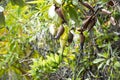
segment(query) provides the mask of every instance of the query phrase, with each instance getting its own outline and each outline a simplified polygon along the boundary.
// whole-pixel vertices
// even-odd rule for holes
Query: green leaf
[[[114,16],[116,20],[119,20],[120,16],[120,12],[115,12],[115,16]]]
[[[11,0],[11,4],[14,5],[20,5],[18,6],[23,7],[25,4],[26,3],[22,0]]]
[[[108,59],[106,62],[106,65],[110,65],[110,61],[112,60]]]
[[[109,56],[109,54],[108,53],[104,53],[102,54],[98,54],[99,57],[108,58]]]
[[[110,0],[102,0],[102,2],[108,2]]]
[[[104,63],[103,61],[100,65],[99,63],[98,70],[103,67]]]
[[[78,19],[77,11],[75,9],[73,5],[71,5],[67,8],[69,8],[69,12],[71,19],[73,19],[75,21],[79,20]]]
[[[3,14],[4,9],[1,5],[0,7],[0,25],[3,25],[1,26],[5,25],[5,19],[4,12]]]
[[[5,17],[3,13],[4,12],[0,12],[0,25],[3,25],[1,26],[5,25]]]
[[[96,64],[97,63],[104,61],[106,59],[100,58],[98,59],[96,59],[92,62]]]
[[[40,11],[43,12],[49,9],[50,5],[46,5],[48,6],[44,6]]]
[[[44,1],[45,0],[41,0],[37,1],[33,1],[25,2],[28,4],[34,4],[43,3]]]
[[[114,65],[115,67],[119,67],[120,69],[120,62],[116,61]]]
[[[0,72],[0,77],[5,73],[5,69],[1,69]]]
[[[78,73],[77,78],[85,69],[83,66],[80,71]]]

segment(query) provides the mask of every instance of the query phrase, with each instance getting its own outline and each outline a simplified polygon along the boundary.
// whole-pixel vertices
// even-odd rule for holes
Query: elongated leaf
[[[111,13],[111,12],[105,9],[103,9],[102,8],[101,13],[108,15],[112,14]]]
[[[76,12],[75,9],[72,5],[67,8],[69,8],[69,12],[71,19],[73,19],[75,22],[78,18],[77,13],[76,14],[77,10]]]
[[[98,54],[99,57],[108,58],[109,56],[109,54],[107,53],[103,53],[105,54]]]
[[[106,59],[100,58],[98,59],[96,59],[92,62],[96,64],[97,63],[104,61]]]
[[[3,13],[0,13],[0,25],[5,25],[5,17]]]
[[[55,39],[59,39],[64,32],[65,30],[63,26],[61,25],[58,30],[57,32],[57,36],[56,34]]]
[[[88,27],[88,31],[90,31],[94,26],[96,24],[97,18],[95,18],[91,20],[91,22]]]
[[[4,8],[0,6],[0,25],[5,25],[5,17],[3,12],[4,10]]]
[[[33,1],[25,2],[28,4],[34,4],[43,3],[44,1],[45,0],[41,0],[37,1]]]
[[[110,59],[108,59],[106,63],[106,65],[110,65]]]
[[[84,43],[85,41],[85,37],[83,33],[81,31],[80,36],[80,49],[83,50]]]
[[[18,6],[23,7],[25,4],[26,3],[22,0],[11,0],[12,5],[20,5]]]
[[[94,12],[94,10],[92,6],[88,3],[86,2],[82,2],[81,0],[81,4],[85,6],[85,7],[89,9],[93,12]]]
[[[103,67],[104,63],[103,61],[100,65],[99,63],[98,70]]]
[[[110,22],[113,23],[111,24],[115,26],[116,24],[114,17],[111,16],[110,18]]]

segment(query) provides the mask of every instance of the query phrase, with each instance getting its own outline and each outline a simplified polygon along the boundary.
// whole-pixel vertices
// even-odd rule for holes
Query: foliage
[[[120,8],[119,4],[120,2],[115,0],[100,0],[102,1],[96,0],[40,0],[0,0],[0,80],[58,80],[83,80],[87,79],[94,80],[92,79],[99,80],[120,80],[120,55],[119,48],[113,46],[115,42],[120,40],[120,36],[113,33],[114,29],[112,28],[118,28],[115,26],[119,25],[120,13],[119,8]],[[61,9],[63,14],[62,17],[56,12],[55,4]],[[63,26],[64,30],[63,32],[59,31],[61,26]],[[96,11],[100,8],[100,11]],[[70,35],[73,34],[73,37]],[[57,39],[56,37],[57,34]]]

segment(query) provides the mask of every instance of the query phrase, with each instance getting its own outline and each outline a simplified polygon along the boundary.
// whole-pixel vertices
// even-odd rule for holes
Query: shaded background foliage
[[[72,80],[70,79],[77,80],[86,80],[84,79],[93,80],[120,80],[120,51],[119,53],[120,47],[120,0],[100,0],[102,1],[96,0],[0,0],[0,79],[3,80]],[[80,44],[81,38],[79,37],[80,33],[78,30],[81,30],[84,26],[86,18],[92,15],[90,8],[86,8],[81,2],[81,1],[91,5],[95,11],[100,5],[109,12],[104,14],[100,11],[97,15],[96,23],[92,29],[89,32],[86,30],[82,32],[85,37],[85,41],[84,43],[83,50],[80,49]],[[55,12],[52,8],[52,12],[53,17],[50,17],[51,13],[48,12],[53,5],[53,8],[55,4],[62,9],[67,23],[68,24],[61,24],[62,20]],[[61,39],[54,39],[55,36],[61,25],[66,29],[60,38]],[[74,27],[74,36],[73,41],[70,45],[67,41],[69,32]],[[51,24],[55,29],[56,33],[52,35],[50,30]],[[111,20],[111,16],[113,17]]]

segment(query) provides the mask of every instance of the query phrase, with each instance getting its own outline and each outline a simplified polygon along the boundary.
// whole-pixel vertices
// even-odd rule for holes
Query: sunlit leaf
[[[120,69],[120,62],[116,61],[114,65],[115,67],[119,67]]]
[[[75,59],[75,55],[73,54],[68,54],[68,58],[70,58],[70,60],[74,60]]]
[[[54,17],[56,13],[55,10],[55,6],[54,5],[50,6],[50,7],[48,11],[48,14],[50,18],[53,18]]]
[[[98,54],[99,57],[108,58],[109,56],[109,54],[108,53],[104,53],[102,54]]]
[[[64,48],[67,42],[68,36],[68,26],[64,25],[65,30],[63,34],[60,39],[60,44],[61,48]]]
[[[28,4],[34,4],[43,3],[45,1],[43,0],[39,0],[35,1],[31,1],[25,2]]]
[[[110,59],[108,59],[106,63],[106,65],[110,65]]]
[[[100,63],[98,66],[98,70],[102,68],[104,66],[104,62]]]
[[[4,9],[1,5],[0,8],[0,13],[4,11]]]
[[[96,59],[92,62],[96,64],[97,63],[104,61],[106,59],[100,58],[98,59]]]
[[[10,47],[6,45],[8,45],[8,42],[4,41],[6,42],[1,42],[0,40],[0,54],[6,54],[7,52],[6,48],[8,48]]]
[[[25,4],[26,3],[22,0],[11,0],[12,5],[20,5],[18,6],[23,7]]]
[[[67,80],[68,79],[72,80],[75,76],[76,73],[76,80],[82,80],[82,78],[88,79],[92,80],[102,78],[119,80],[119,73],[120,63],[118,60],[120,55],[112,48],[117,48],[116,46],[110,46],[119,42],[119,35],[114,34],[113,32],[119,31],[117,25],[119,25],[119,8],[118,4],[116,0],[114,5],[107,2],[111,2],[114,0],[100,0],[102,1],[96,0],[0,0],[0,72],[0,80],[5,80],[9,79],[14,80],[41,80],[39,79],[46,80],[63,79]],[[80,39],[80,32],[78,32],[78,28],[82,30],[83,26],[83,21],[93,14],[94,14],[94,10],[98,10],[96,9],[100,6],[104,7],[102,9],[96,16],[97,25],[92,29],[88,27],[83,31],[85,38],[84,49],[80,51],[80,40],[82,41],[82,38]],[[60,17],[61,15],[56,14],[55,9],[55,4],[60,7],[64,14],[65,20],[67,20],[67,23],[61,23],[64,19]],[[57,28],[61,25],[63,25],[64,29],[63,33],[59,37],[59,39],[55,39],[55,34],[56,36]],[[67,46],[68,42],[68,38],[69,32],[74,34],[73,42],[71,42],[71,45]],[[112,15],[115,19],[111,18],[111,23],[114,25],[114,21],[116,25],[113,27],[110,23],[110,18]],[[88,25],[93,24],[92,17]],[[80,4],[80,1],[84,3],[84,6]],[[76,30],[71,31],[71,28],[73,28]],[[50,78],[52,74],[53,79]],[[110,41],[111,45],[108,45]],[[108,4],[112,6],[108,6]],[[91,9],[93,12],[92,14]],[[61,68],[63,71],[62,73]]]

